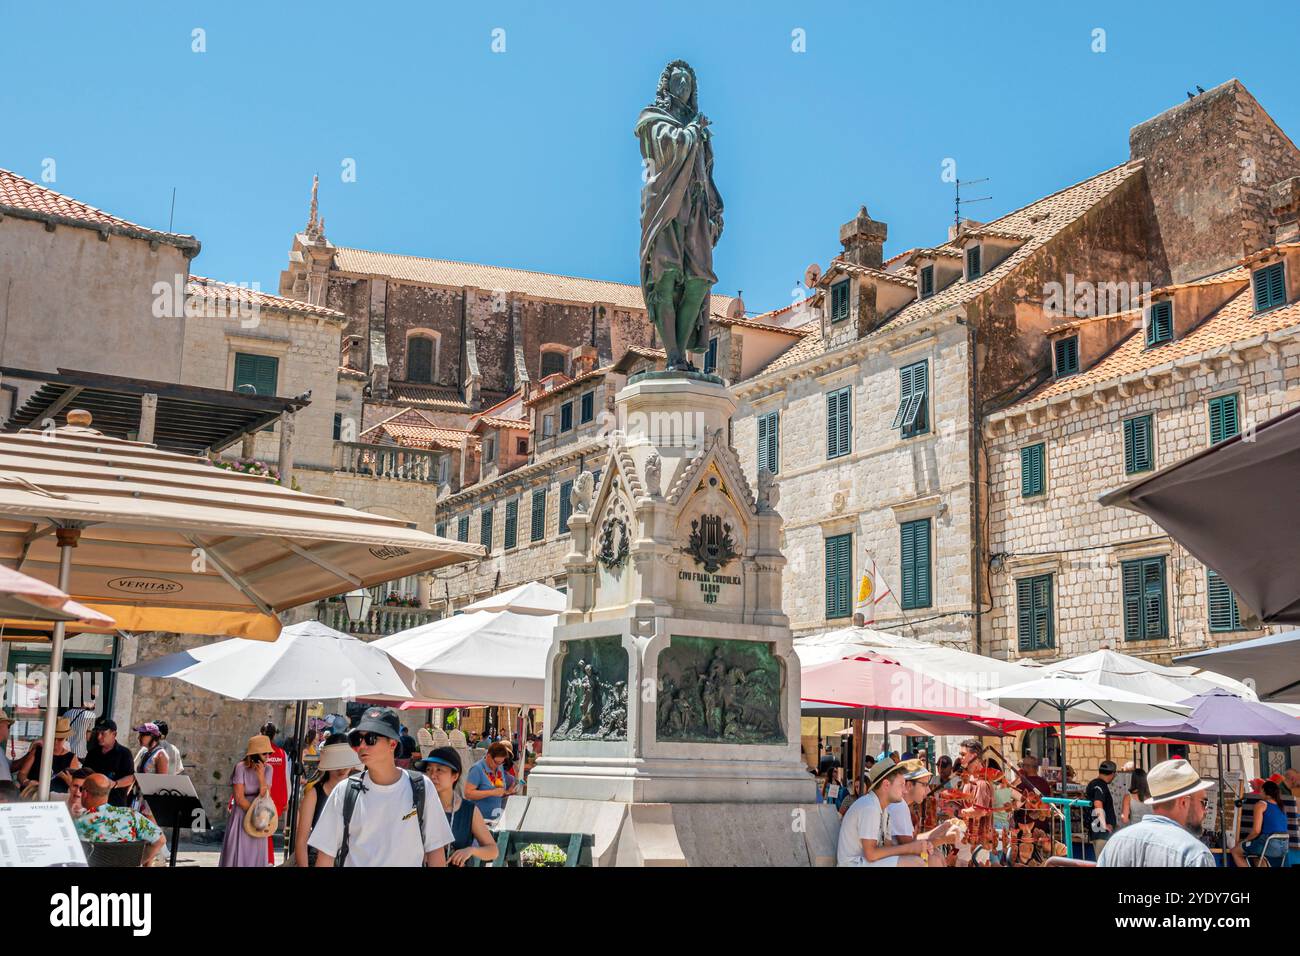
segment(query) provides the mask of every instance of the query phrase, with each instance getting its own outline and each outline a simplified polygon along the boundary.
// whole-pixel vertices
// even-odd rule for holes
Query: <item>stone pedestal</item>
[[[754,493],[727,438],[735,403],[720,381],[656,376],[632,381],[616,398],[620,433],[601,463],[598,488],[589,473],[579,478],[574,494],[567,562],[569,601],[548,657],[546,727],[543,755],[529,778],[528,796],[509,800],[503,828],[546,832],[588,832],[596,837],[596,861],[608,865],[779,863],[785,865],[834,861],[834,826],[815,804],[815,784],[800,758],[799,666],[781,601],[782,557],[775,487],[764,473]]]

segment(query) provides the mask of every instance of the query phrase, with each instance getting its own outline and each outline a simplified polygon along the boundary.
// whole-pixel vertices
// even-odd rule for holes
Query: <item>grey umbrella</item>
[[[1300,498],[1294,493],[1300,473],[1300,411],[1299,407],[1102,497],[1101,504],[1123,507],[1147,515],[1225,581],[1239,599],[1266,623],[1300,624],[1300,536],[1294,532],[1300,524]]]
[[[1249,681],[1259,700],[1272,703],[1300,704],[1300,630],[1271,635],[1177,657],[1175,663],[1189,665],[1218,673],[1244,682]]]

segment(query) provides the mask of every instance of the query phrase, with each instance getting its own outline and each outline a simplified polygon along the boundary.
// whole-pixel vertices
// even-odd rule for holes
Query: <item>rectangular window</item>
[[[568,533],[568,523],[571,513],[571,494],[574,480],[570,479],[560,484],[559,519],[558,534],[562,536]]]
[[[573,404],[571,401],[562,404],[560,410],[561,414],[560,419],[560,432],[563,433],[569,431],[573,428]]]
[[[837,322],[848,318],[850,312],[849,303],[849,280],[845,279],[835,283],[831,287],[831,316],[832,322]]]
[[[1045,492],[1045,443],[1039,443],[1021,449],[1022,485],[1022,497],[1026,498],[1041,495]]]
[[[706,374],[715,372],[717,367],[718,341],[718,337],[711,337],[709,343],[709,345],[704,357],[703,370]]]
[[[1151,414],[1125,420],[1123,424],[1124,428],[1124,443],[1125,469],[1127,474],[1134,474],[1151,470],[1154,466],[1153,431]]]
[[[580,423],[585,424],[591,422],[594,418],[594,403],[595,391],[585,393],[581,397]]]
[[[1078,373],[1079,367],[1078,336],[1071,336],[1067,338],[1059,339],[1054,343],[1055,363],[1055,373],[1058,378]]]
[[[550,375],[565,372],[566,358],[564,351],[550,350],[542,353],[541,360],[540,378],[545,378]]]
[[[1017,580],[1017,622],[1018,646],[1020,651],[1031,651],[1054,647],[1054,625],[1052,605],[1053,578],[1051,573]]]
[[[335,413],[333,421],[333,440],[337,441],[341,440],[343,416],[342,413]]]
[[[483,461],[485,464],[495,461],[495,453],[496,445],[494,436],[489,436],[483,440]]]
[[[1241,619],[1238,605],[1231,590],[1219,574],[1211,569],[1207,569],[1207,595],[1209,628],[1211,632],[1222,632],[1241,630]]]
[[[758,416],[758,458],[757,467],[759,471],[765,469],[774,474],[779,473],[779,430],[780,418],[778,410]]]
[[[826,394],[827,459],[847,455],[851,450],[851,431],[850,404],[851,388],[847,387]]]
[[[469,527],[470,519],[468,515],[463,515],[458,518],[457,539],[462,542],[468,542],[469,534]]]
[[[547,414],[543,416],[543,437],[548,438],[553,437],[555,433],[555,420],[553,414]]]
[[[518,504],[518,499],[512,499],[506,503],[504,538],[504,549],[509,550],[515,548],[517,544]]]
[[[825,618],[830,619],[850,616],[852,609],[852,533],[825,538],[825,585],[826,603]]]
[[[1123,611],[1125,640],[1147,640],[1167,637],[1167,611],[1165,597],[1165,557],[1156,557],[1122,562]]]
[[[981,248],[978,244],[968,248],[966,252],[967,281],[971,281],[981,276]]]
[[[1238,395],[1233,394],[1216,397],[1209,401],[1209,426],[1210,444],[1216,444],[1240,433]]]
[[[1173,340],[1173,302],[1169,300],[1164,300],[1153,303],[1150,307],[1147,327],[1146,344],[1149,347]]]
[[[931,522],[929,518],[906,522],[901,525],[901,605],[904,610],[930,607],[932,602],[930,565],[931,549]]]
[[[243,353],[236,353],[234,373],[233,390],[248,392],[261,396],[275,396],[278,376],[278,358],[271,356]]]
[[[518,456],[527,456],[528,452],[528,439],[524,438],[517,438],[516,452]]]
[[[928,265],[921,268],[919,275],[919,297],[923,299],[934,295],[934,265]]]
[[[531,503],[531,541],[537,543],[545,538],[546,488],[540,488],[533,491]]]
[[[492,549],[493,519],[493,511],[491,507],[482,509],[481,515],[480,536],[480,542],[485,548],[490,555]]]
[[[447,534],[448,526],[446,521],[441,521],[436,524],[435,535],[441,538],[446,538]]]
[[[1284,264],[1280,262],[1255,271],[1252,275],[1255,311],[1259,312],[1285,304],[1286,296]]]
[[[901,438],[909,438],[928,432],[927,396],[928,386],[928,359],[900,368],[900,401],[891,428],[900,429]]]

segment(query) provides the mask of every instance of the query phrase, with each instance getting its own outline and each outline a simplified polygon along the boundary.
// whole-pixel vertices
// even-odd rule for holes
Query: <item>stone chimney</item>
[[[1300,177],[1291,177],[1274,184],[1270,189],[1270,196],[1274,225],[1274,242],[1277,244],[1300,241]]]
[[[974,228],[984,225],[981,221],[970,219],[964,219],[958,224],[948,226],[948,243],[954,242],[964,233]]]
[[[573,376],[577,377],[593,370],[596,366],[598,354],[595,346],[588,344],[584,344],[573,349],[571,353],[571,365]]]
[[[864,204],[854,218],[840,227],[840,240],[844,249],[843,258],[850,263],[861,266],[880,268],[883,262],[883,245],[887,236],[887,224],[871,219]]]

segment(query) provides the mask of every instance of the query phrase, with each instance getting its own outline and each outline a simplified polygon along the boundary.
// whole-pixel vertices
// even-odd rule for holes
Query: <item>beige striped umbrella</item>
[[[163,451],[151,445],[108,437],[91,428],[90,413],[73,410],[64,428],[0,435],[0,562],[57,586],[75,600],[115,619],[117,630],[211,634],[273,640],[281,630],[276,613],[354,588],[370,586],[483,555],[480,546],[437,538],[404,521],[349,509],[336,499],[300,493],[261,478],[216,467],[202,458]],[[60,673],[64,623],[54,624],[50,673]],[[53,752],[54,707],[47,716],[43,764]],[[46,791],[49,766],[42,766],[42,796]]]

